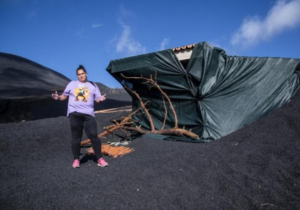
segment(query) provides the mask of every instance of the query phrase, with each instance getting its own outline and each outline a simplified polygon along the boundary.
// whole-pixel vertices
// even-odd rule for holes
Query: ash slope
[[[247,127],[215,141],[206,144],[156,140],[148,138],[135,139],[130,145],[136,151],[119,158],[106,158],[110,165],[106,168],[97,167],[93,159],[85,157],[85,148],[82,148],[82,163],[81,168],[76,170],[71,168],[72,159],[69,140],[70,134],[68,119],[64,117],[38,120],[29,122],[4,124],[0,124],[0,165],[1,169],[0,178],[0,209],[7,209],[213,209],[275,209],[290,210],[299,209],[300,202],[300,91],[290,101],[279,109]],[[129,113],[96,114],[99,132],[113,119],[117,119]]]
[[[67,109],[67,101],[59,102],[52,100],[51,95],[56,89],[60,94],[71,80],[60,73],[29,60],[12,54],[0,53],[0,123],[5,123],[27,121],[62,116],[66,115]],[[100,83],[97,83],[102,93],[106,93],[108,100],[103,103],[95,105],[95,110],[105,109],[129,105],[131,105],[131,98],[128,93],[121,89],[113,90]]]
[[[68,83],[71,80],[59,73],[55,71],[29,60],[12,54],[0,53],[0,99],[17,99],[40,96],[43,95],[48,95],[55,90],[62,90]]]

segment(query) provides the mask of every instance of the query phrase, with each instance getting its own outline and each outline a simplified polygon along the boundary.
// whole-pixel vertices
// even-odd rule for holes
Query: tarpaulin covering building
[[[156,129],[160,129],[164,119],[165,111],[161,93],[153,87],[149,91],[149,86],[138,80],[124,79],[121,73],[127,77],[138,77],[142,76],[148,78],[152,75],[162,90],[169,96],[176,111],[178,119],[178,127],[190,129],[201,137],[200,139],[192,139],[169,136],[165,139],[199,142],[206,142],[217,139],[244,127],[260,118],[289,101],[299,88],[300,59],[259,57],[228,56],[224,50],[203,42],[195,45],[189,60],[183,64],[177,57],[172,49],[110,61],[107,71],[119,81],[122,85],[126,85],[139,94],[143,101],[149,101],[147,107],[153,119]],[[149,129],[149,122],[146,116],[136,114],[135,118],[143,128]],[[174,117],[169,110],[166,124],[169,128],[174,126]],[[133,110],[137,109],[140,105],[136,97],[132,95]]]

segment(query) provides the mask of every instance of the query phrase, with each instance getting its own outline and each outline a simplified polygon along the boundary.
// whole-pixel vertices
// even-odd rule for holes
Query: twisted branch
[[[134,91],[130,89],[126,86],[125,85],[125,89],[129,91],[135,95],[139,101],[141,105],[141,106],[145,112],[147,117],[148,117],[149,123],[150,121],[151,131],[152,131],[156,130],[155,129],[153,121],[148,109],[146,108],[144,103],[140,97],[136,92],[137,91]]]
[[[146,78],[141,76],[142,77],[128,77],[124,76],[121,72],[121,76],[126,79],[142,80],[146,80],[146,83],[149,83],[156,87],[161,93],[168,101],[170,106],[171,111],[172,110],[174,117],[175,124],[174,128],[177,128],[178,126],[178,121],[176,112],[172,104],[170,99],[167,95],[159,86],[152,78],[152,74],[150,77],[150,79]]]
[[[130,79],[145,80],[145,83],[149,83],[158,89],[163,96],[162,98],[165,110],[165,114],[163,124],[161,130],[156,130],[151,116],[148,109],[146,107],[147,102],[144,103],[138,93],[125,86],[126,89],[136,96],[139,101],[141,106],[125,118],[119,123],[115,120],[113,120],[114,124],[104,128],[105,130],[97,136],[100,138],[112,133],[117,130],[120,129],[126,133],[125,130],[134,131],[143,134],[149,134],[149,133],[165,135],[171,135],[184,136],[192,138],[199,139],[199,136],[191,131],[192,130],[188,131],[183,128],[178,128],[178,121],[176,112],[169,97],[159,86],[152,78],[152,75],[150,75],[150,79],[142,77],[126,77],[121,72],[121,76],[126,79]],[[134,123],[132,116],[138,113],[142,109],[144,110],[150,123],[151,130],[144,130],[139,126],[131,126],[135,124]],[[166,104],[164,98],[166,98],[174,115],[175,123],[174,128],[164,129],[167,117],[167,109]],[[90,138],[81,142],[82,147],[84,145],[90,144]],[[92,152],[92,149],[90,147],[89,152]]]
[[[142,107],[139,108],[126,117],[119,123],[118,123],[115,121],[116,124],[114,124],[104,128],[106,130],[104,131],[97,136],[100,138],[101,138],[111,133],[112,133],[117,130],[124,127],[124,125],[128,123],[128,121],[130,121],[133,115],[137,113],[137,112],[141,110]],[[91,140],[89,139],[85,139],[87,140],[81,141],[81,146],[87,145],[91,143]],[[147,103],[146,101],[145,105]]]

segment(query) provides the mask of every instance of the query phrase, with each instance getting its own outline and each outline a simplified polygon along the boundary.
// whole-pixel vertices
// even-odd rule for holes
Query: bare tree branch
[[[126,130],[130,131],[134,131],[143,134],[148,134],[153,133],[151,134],[171,135],[184,136],[196,139],[199,139],[199,136],[191,131],[187,131],[184,127],[182,128],[178,128],[178,121],[176,112],[169,97],[159,86],[152,78],[152,75],[150,75],[150,79],[146,78],[141,75],[140,77],[126,77],[121,72],[121,76],[127,79],[145,80],[145,84],[149,83],[153,86],[157,88],[163,96],[162,98],[165,112],[163,124],[161,130],[156,130],[153,121],[152,117],[149,112],[146,106],[147,102],[144,103],[138,93],[125,86],[126,90],[129,91],[136,96],[140,103],[140,107],[119,122],[116,120],[111,121],[115,124],[105,127],[103,132],[98,135],[99,139],[100,138],[109,134],[113,134],[115,130],[121,129],[127,136]],[[141,128],[141,125],[135,127],[136,123],[132,118],[132,116],[138,113],[140,110],[144,110],[144,111],[147,116],[150,123],[151,130],[145,130]],[[166,98],[174,115],[175,123],[174,128],[164,129],[168,113],[166,104],[164,98]],[[81,145],[85,145],[90,144],[90,140],[88,139],[81,142]],[[90,147],[89,152],[93,151]],[[155,80],[157,75],[155,73]]]
[[[166,122],[168,112],[167,109],[165,101],[163,97],[162,98],[164,106],[165,114],[163,124],[161,130],[163,130]]]
[[[161,93],[168,101],[171,109],[173,113],[175,119],[174,120],[175,126],[173,127],[177,128],[178,126],[178,121],[176,112],[172,104],[170,99],[167,95],[159,86],[152,78],[152,74],[150,77],[150,79],[146,78],[141,76],[142,77],[128,77],[124,76],[121,72],[121,76],[126,79],[145,80],[146,80],[146,82],[151,84],[157,88]]]
[[[133,115],[137,113],[137,112],[141,110],[141,107],[139,108],[123,119],[120,123],[111,125],[107,127],[103,128],[106,130],[104,131],[97,136],[100,138],[101,138],[121,128],[123,128],[124,124],[128,123],[128,121],[130,121]],[[91,140],[89,139],[87,139],[81,142],[81,146],[87,145],[91,143]]]
[[[148,119],[150,123],[151,131],[154,131],[155,129],[153,121],[151,116],[147,108],[146,108],[144,103],[140,97],[136,92],[137,91],[134,91],[130,89],[126,86],[125,85],[126,90],[130,91],[132,93],[136,96],[139,101],[141,105],[141,106],[145,112],[147,117],[148,117]]]

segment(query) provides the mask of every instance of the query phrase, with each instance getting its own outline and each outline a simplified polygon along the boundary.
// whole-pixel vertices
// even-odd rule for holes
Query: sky
[[[224,49],[229,56],[274,57],[300,58],[300,0],[251,0],[247,1],[235,0],[186,0],[182,1],[166,0],[153,0],[149,1],[133,0],[112,0],[108,1],[90,0],[0,0],[0,52],[17,55],[28,59],[61,73],[72,80],[76,80],[76,69],[80,63],[85,66],[88,73],[88,79],[95,82],[100,82],[109,87],[116,88],[121,86],[106,70],[108,63],[112,60],[198,43],[205,41],[214,46]]]

